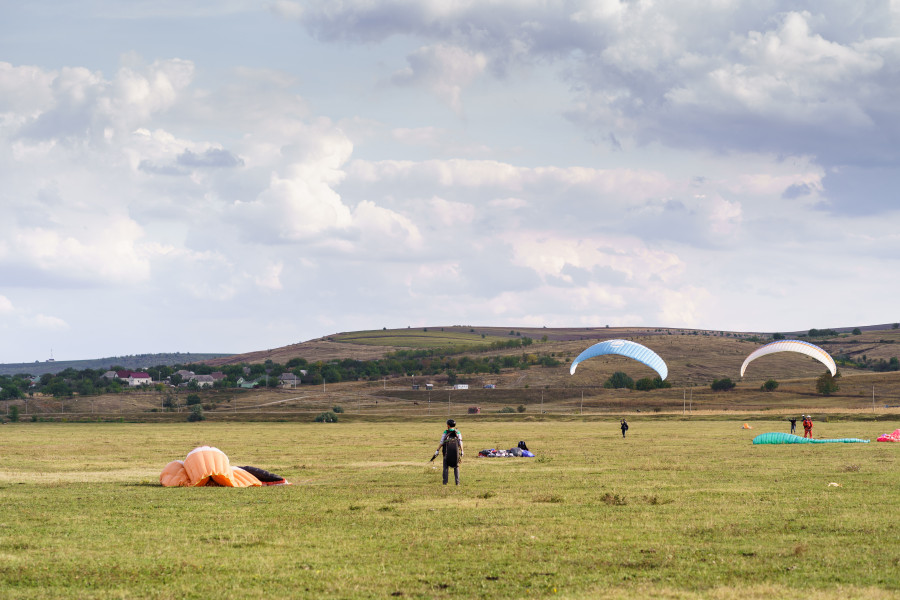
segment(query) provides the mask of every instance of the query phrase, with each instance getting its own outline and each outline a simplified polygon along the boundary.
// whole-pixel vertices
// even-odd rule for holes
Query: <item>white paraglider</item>
[[[830,355],[823,349],[810,343],[798,340],[780,340],[765,345],[757,349],[747,356],[741,367],[740,376],[743,377],[746,369],[750,362],[762,356],[779,352],[797,352],[811,357],[823,363],[829,370],[833,377],[836,373],[836,364]]]
[[[598,356],[610,354],[624,356],[638,361],[655,370],[663,381],[667,378],[668,371],[666,363],[655,352],[640,344],[626,340],[616,339],[602,342],[592,345],[577,356],[570,366],[570,374],[574,374],[577,366],[582,360]]]

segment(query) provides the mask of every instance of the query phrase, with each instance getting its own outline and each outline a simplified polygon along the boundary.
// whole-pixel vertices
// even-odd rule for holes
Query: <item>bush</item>
[[[328,411],[329,412],[324,412],[317,416],[314,420],[315,422],[324,423],[335,423],[338,421],[338,417],[334,412]]]
[[[509,407],[504,407],[497,412],[502,413],[514,413],[516,412],[513,408]]]
[[[721,391],[729,391],[733,389],[736,385],[730,378],[715,379],[711,385],[711,389],[716,392]]]
[[[344,411],[344,409],[340,406],[336,406],[332,407],[332,412],[335,413],[343,413]]]
[[[770,392],[776,390],[779,385],[777,381],[773,379],[769,379],[759,388],[763,391]]]
[[[779,340],[784,340],[785,338],[785,336],[783,334],[779,333],[774,333],[772,337],[772,339],[776,341]]]
[[[196,404],[191,407],[188,417],[188,422],[195,422],[205,420],[202,406]]]
[[[634,385],[635,389],[642,391],[648,391],[663,388],[671,388],[671,383],[664,381],[659,377],[655,378],[643,378],[638,380]]]
[[[839,386],[835,380],[840,377],[839,371],[836,376],[832,376],[830,372],[827,371],[817,379],[816,386],[817,392],[823,395],[827,396],[839,390]]]
[[[523,405],[519,405],[516,410],[517,410],[518,413],[522,413],[526,412],[526,407]]]
[[[17,422],[19,419],[19,406],[11,406],[9,410],[9,417],[11,422]]]
[[[861,335],[861,331],[860,328],[854,328],[852,331],[852,335]]]
[[[201,404],[201,397],[197,394],[189,394],[186,399],[186,404],[189,406],[197,405]]]
[[[620,389],[622,388],[633,389],[635,386],[633,379],[623,372],[616,371],[604,384],[604,388],[611,388]]]

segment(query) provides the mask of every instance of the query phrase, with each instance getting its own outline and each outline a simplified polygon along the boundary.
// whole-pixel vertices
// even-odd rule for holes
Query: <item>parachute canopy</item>
[[[279,476],[259,468],[248,466],[241,467],[231,466],[227,455],[216,447],[202,446],[191,451],[184,461],[176,460],[166,465],[160,475],[160,483],[167,487],[188,487],[211,486],[238,487],[252,487],[270,485],[290,485],[287,481]]]
[[[608,354],[624,356],[638,361],[655,370],[663,381],[667,378],[668,371],[666,363],[655,352],[640,344],[626,340],[616,339],[602,342],[592,345],[577,356],[570,366],[570,374],[574,374],[577,365],[585,359]]]
[[[800,353],[811,357],[821,362],[827,366],[833,377],[836,373],[836,366],[834,361],[830,355],[823,349],[810,343],[797,340],[782,340],[767,344],[757,349],[748,355],[741,367],[740,375],[743,377],[746,369],[750,362],[762,356],[774,353],[787,351]]]
[[[886,433],[878,437],[876,441],[879,442],[900,442],[900,429],[896,429],[893,433],[889,434]]]
[[[786,433],[774,432],[757,435],[752,442],[754,444],[783,444],[836,443],[869,443],[869,440],[854,438],[824,439],[818,439],[806,438]]]

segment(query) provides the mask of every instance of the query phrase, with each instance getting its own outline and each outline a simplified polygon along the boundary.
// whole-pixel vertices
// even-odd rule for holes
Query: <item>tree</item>
[[[186,399],[186,404],[190,406],[201,405],[201,399],[198,394],[189,394]]]
[[[11,422],[17,422],[19,419],[19,407],[14,405],[9,408],[9,416]]]
[[[625,373],[624,372],[616,371],[604,384],[604,388],[623,389],[621,388],[634,389],[635,385],[634,380]]]
[[[841,376],[839,372],[833,377],[829,371],[827,371],[817,378],[816,387],[818,393],[827,396],[839,390],[839,386],[835,380]]]
[[[721,391],[729,391],[733,389],[736,385],[730,378],[723,378],[714,380],[711,385],[711,389],[716,392]]]
[[[892,325],[892,329],[896,329],[900,328],[900,323],[893,323]]]
[[[769,379],[763,384],[760,389],[764,391],[769,392],[774,391],[780,385],[777,381],[773,379]]]
[[[188,421],[193,422],[201,421],[205,419],[202,406],[198,404],[191,407],[190,412],[188,417]]]
[[[774,333],[772,337],[772,339],[776,341],[785,339],[785,335],[780,333]]]
[[[857,327],[852,330],[852,335],[860,335],[861,333],[861,332],[860,328]]]

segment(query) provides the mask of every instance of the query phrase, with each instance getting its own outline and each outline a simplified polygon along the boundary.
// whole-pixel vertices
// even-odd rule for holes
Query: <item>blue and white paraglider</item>
[[[668,370],[667,366],[663,359],[650,349],[638,343],[626,340],[614,339],[592,345],[577,356],[570,366],[570,374],[574,374],[578,364],[586,359],[598,356],[610,354],[624,356],[638,361],[655,370],[663,381],[667,378]]]
[[[804,354],[824,364],[828,369],[833,377],[836,373],[836,365],[833,359],[826,351],[819,347],[810,343],[798,340],[783,340],[770,343],[760,347],[747,356],[741,367],[740,376],[743,377],[748,365],[754,360],[759,357],[774,353],[787,351]]]

